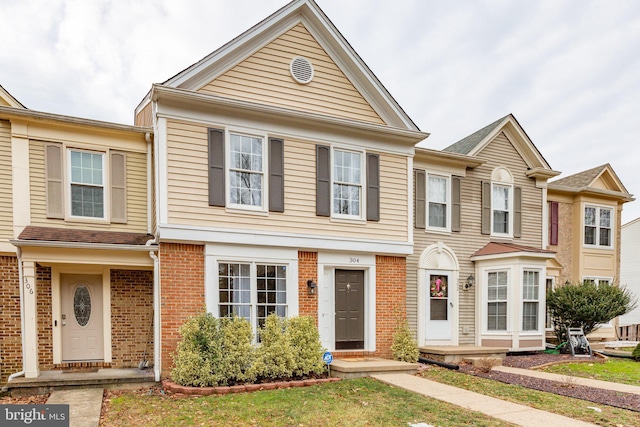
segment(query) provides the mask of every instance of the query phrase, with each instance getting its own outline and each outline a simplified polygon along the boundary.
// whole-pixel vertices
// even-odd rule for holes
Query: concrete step
[[[366,358],[362,359],[334,359],[330,366],[330,373],[332,377],[347,378],[359,378],[381,373],[404,373],[412,375],[416,374],[419,366],[417,363],[410,363],[391,360],[378,358]]]

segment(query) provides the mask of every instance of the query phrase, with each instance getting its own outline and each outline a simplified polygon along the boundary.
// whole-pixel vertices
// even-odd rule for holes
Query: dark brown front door
[[[335,270],[335,303],[336,307],[335,330],[335,346],[336,350],[358,349],[364,349],[364,271],[352,270]]]

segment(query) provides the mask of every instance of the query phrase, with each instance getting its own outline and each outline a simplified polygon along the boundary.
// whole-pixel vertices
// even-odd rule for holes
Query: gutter
[[[75,242],[46,241],[42,240],[10,240],[10,243],[19,248],[22,247],[46,247],[72,249],[93,249],[114,250],[137,251],[149,251],[149,247],[146,245],[131,245],[115,244],[97,243]]]
[[[22,351],[22,370],[10,375],[7,380],[7,383],[11,382],[12,380],[25,374],[25,361],[26,357],[25,352],[25,339],[24,332],[25,328],[24,311],[24,293],[23,286],[24,282],[23,275],[22,259],[21,254],[21,248],[17,247],[17,255],[19,278],[20,300],[20,307],[21,329]]]

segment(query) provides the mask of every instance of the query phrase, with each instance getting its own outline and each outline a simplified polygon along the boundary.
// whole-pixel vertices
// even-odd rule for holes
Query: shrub
[[[553,321],[555,335],[560,343],[567,341],[567,328],[583,328],[585,336],[597,328],[599,324],[606,323],[616,317],[627,313],[634,309],[636,303],[632,295],[625,287],[609,284],[596,284],[589,282],[585,282],[578,284],[570,284],[558,287],[547,294],[547,306]]]
[[[301,377],[313,374],[319,375],[325,371],[325,365],[322,359],[323,354],[325,350],[322,346],[320,341],[319,332],[316,326],[313,318],[306,316],[290,318],[286,322],[286,335],[291,345],[294,362],[292,372],[295,377]]]
[[[634,349],[632,352],[632,358],[636,361],[640,361],[640,342]]]
[[[409,327],[408,322],[406,320],[399,321],[394,334],[391,348],[394,359],[401,361],[414,363],[417,362],[419,356],[419,352],[417,344]]]
[[[207,313],[203,313],[184,322],[180,330],[182,338],[174,355],[174,367],[171,373],[171,377],[176,383],[187,386],[206,386],[227,385],[248,379],[247,371],[251,364],[252,356],[252,335],[251,326],[247,320],[240,318],[232,318],[218,319]]]
[[[266,319],[264,325],[260,328],[259,335],[261,342],[256,351],[256,357],[251,369],[251,375],[258,378],[271,379],[284,379],[292,376],[295,363],[292,346],[285,331],[286,319],[279,317],[274,314],[270,314]]]

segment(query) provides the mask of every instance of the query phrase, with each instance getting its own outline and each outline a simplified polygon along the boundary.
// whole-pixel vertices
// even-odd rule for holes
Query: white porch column
[[[25,317],[23,334],[24,335],[25,378],[35,378],[39,376],[38,345],[37,314],[37,305],[36,274],[35,262],[24,261],[22,266],[23,270],[23,293],[24,315]]]

